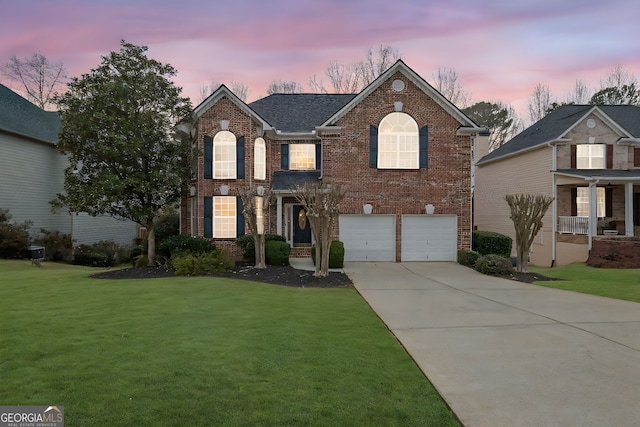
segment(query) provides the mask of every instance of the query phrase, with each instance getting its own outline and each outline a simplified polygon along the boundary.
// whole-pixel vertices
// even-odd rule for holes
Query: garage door
[[[339,228],[340,240],[344,243],[345,251],[345,261],[395,261],[395,215],[340,215],[339,220]]]
[[[401,257],[402,261],[455,261],[457,257],[457,217],[454,215],[406,215],[402,217],[402,239],[401,246],[402,252]]]

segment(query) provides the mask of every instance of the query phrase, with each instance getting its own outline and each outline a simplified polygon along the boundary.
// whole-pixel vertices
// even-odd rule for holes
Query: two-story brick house
[[[216,244],[237,255],[235,240],[245,232],[238,189],[244,185],[271,188],[276,196],[275,204],[264,208],[265,232],[283,235],[293,248],[292,256],[307,256],[312,242],[308,223],[291,190],[293,185],[316,180],[342,184],[346,193],[341,205],[337,238],[344,242],[346,260],[393,261],[424,260],[456,260],[456,249],[469,249],[471,232],[471,196],[470,183],[472,143],[483,129],[479,127],[402,61],[398,61],[359,94],[274,94],[248,104],[243,102],[223,85],[194,110],[195,134],[201,152],[181,208],[182,232],[212,238]]]
[[[558,108],[502,146],[481,158],[477,164],[475,175],[474,222],[477,229],[500,232],[514,237],[513,225],[504,196],[508,194],[522,193],[543,194],[554,197],[555,201],[543,219],[544,226],[534,241],[530,260],[533,265],[547,266],[586,261],[595,242],[600,245],[608,241],[608,251],[616,257],[624,258],[623,251],[631,237],[638,234],[636,225],[640,225],[640,107],[627,105],[569,105]]]

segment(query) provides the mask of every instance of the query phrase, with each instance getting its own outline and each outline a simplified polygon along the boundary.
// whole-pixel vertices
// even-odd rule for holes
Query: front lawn
[[[584,264],[572,264],[552,268],[532,267],[528,270],[553,278],[562,279],[555,281],[540,281],[534,283],[538,285],[619,299],[640,302],[640,269],[609,269],[589,267]]]
[[[64,405],[66,426],[247,426],[320,426],[359,425],[436,426],[459,425],[438,394],[398,343],[353,288],[293,288],[213,277],[134,280],[101,280],[88,277],[95,269],[43,262],[41,269],[25,261],[0,261],[0,405]]]

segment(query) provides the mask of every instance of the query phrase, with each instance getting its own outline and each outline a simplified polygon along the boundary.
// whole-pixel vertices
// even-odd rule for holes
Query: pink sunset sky
[[[600,89],[600,79],[618,65],[635,74],[640,73],[640,27],[636,21],[640,6],[637,0],[358,0],[253,0],[209,1],[191,0],[0,0],[0,64],[4,64],[12,54],[23,58],[39,51],[53,62],[63,61],[71,76],[77,77],[100,64],[101,55],[120,48],[120,40],[149,47],[148,56],[174,66],[179,73],[175,81],[196,105],[200,100],[200,87],[213,80],[228,84],[233,80],[245,83],[250,88],[249,101],[262,97],[273,80],[296,80],[308,89],[308,79],[315,74],[321,78],[328,64],[334,60],[350,63],[362,59],[368,48],[387,44],[399,50],[405,63],[432,84],[433,74],[440,67],[454,68],[474,102],[499,100],[511,103],[526,123],[526,101],[537,83],[548,85],[554,97],[561,102],[579,78],[584,80],[591,89]]]

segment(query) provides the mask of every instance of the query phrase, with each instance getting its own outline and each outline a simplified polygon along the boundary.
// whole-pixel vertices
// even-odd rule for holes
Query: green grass
[[[352,288],[317,289],[284,287],[218,278],[176,278],[120,281],[92,279],[88,277],[96,269],[48,263],[37,269],[27,261],[0,261],[0,405],[64,405],[66,426],[294,426],[430,426],[459,425],[436,391],[382,323]]]
[[[640,269],[609,269],[589,267],[584,264],[573,264],[551,268],[530,267],[530,270],[552,278],[563,279],[558,281],[540,281],[534,283],[538,285],[555,288],[625,300],[640,302]]]

